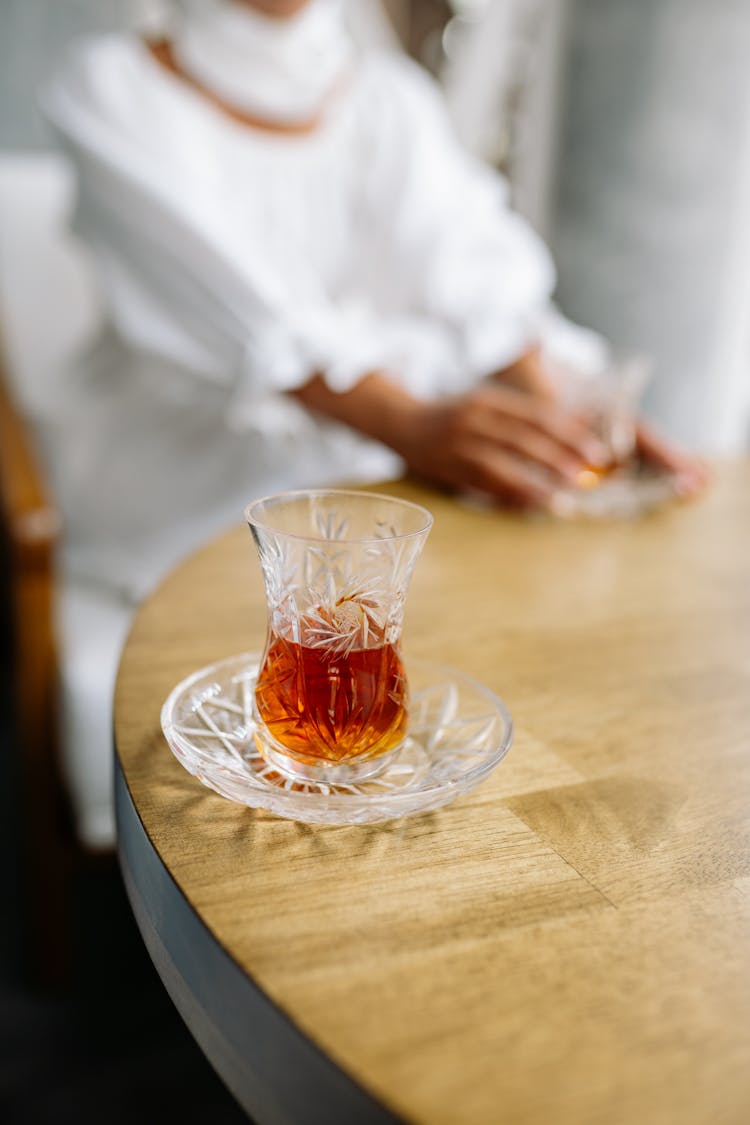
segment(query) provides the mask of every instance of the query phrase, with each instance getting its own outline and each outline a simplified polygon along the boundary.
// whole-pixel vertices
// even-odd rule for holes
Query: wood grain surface
[[[133,801],[151,841],[188,903],[222,946],[309,1038],[379,1101],[406,1120],[428,1123],[746,1123],[750,1114],[750,464],[726,466],[706,499],[623,524],[573,525],[474,510],[405,482],[387,490],[422,502],[434,512],[435,525],[413,580],[405,629],[405,654],[453,663],[499,692],[514,714],[517,738],[509,756],[480,788],[439,812],[372,827],[313,828],[249,811],[206,790],[173,759],[159,730],[159,707],[176,682],[203,664],[264,644],[265,614],[260,572],[247,530],[242,526],[186,561],[142,608],[124,652],[116,698],[116,748]]]

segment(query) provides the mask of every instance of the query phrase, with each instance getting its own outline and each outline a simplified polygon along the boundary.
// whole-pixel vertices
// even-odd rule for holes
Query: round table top
[[[311,827],[249,810],[207,790],[174,759],[159,729],[160,706],[177,681],[206,664],[264,644],[265,604],[260,571],[247,528],[238,527],[184,562],[141,608],[123,655],[116,696],[116,745],[120,768],[144,831],[194,916],[271,1002],[342,1071],[396,1116],[419,1122],[696,1122],[745,1122],[750,1116],[750,813],[750,464],[726,466],[706,498],[625,523],[567,524],[471,508],[405,481],[382,489],[423,503],[434,513],[435,525],[414,575],[406,615],[405,654],[456,665],[500,694],[515,717],[515,746],[489,779],[445,809],[375,826]]]

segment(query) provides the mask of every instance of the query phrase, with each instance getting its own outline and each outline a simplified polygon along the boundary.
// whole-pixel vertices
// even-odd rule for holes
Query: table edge
[[[130,904],[145,945],[166,990],[198,1045],[240,1105],[257,1121],[299,1125],[317,1125],[324,1106],[327,1124],[393,1125],[401,1120],[334,1063],[258,986],[222,946],[178,887],[151,841],[134,804],[121,763],[115,753],[115,799],[119,863]]]

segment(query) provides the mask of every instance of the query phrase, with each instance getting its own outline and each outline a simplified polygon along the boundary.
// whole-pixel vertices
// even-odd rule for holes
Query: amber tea
[[[577,487],[585,491],[595,489],[611,479],[631,470],[636,459],[636,425],[637,403],[649,375],[649,363],[642,357],[634,357],[618,365],[614,365],[598,379],[573,381],[568,392],[575,413],[586,423],[608,453],[606,464],[587,464],[578,474]]]
[[[407,684],[398,649],[392,644],[343,652],[301,644],[272,635],[256,688],[257,710],[272,737],[298,760],[310,763],[326,762],[339,763],[352,758],[374,757],[394,748],[404,739],[407,711]]]
[[[625,469],[630,463],[631,458],[627,456],[618,459],[613,459],[602,465],[587,464],[577,473],[576,484],[579,489],[586,490],[596,488],[609,478]]]

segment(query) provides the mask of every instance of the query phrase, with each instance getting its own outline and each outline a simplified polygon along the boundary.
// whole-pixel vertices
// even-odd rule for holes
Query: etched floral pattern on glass
[[[296,774],[317,778],[336,767],[373,761],[402,745],[406,732],[408,713],[408,684],[400,650],[405,600],[411,574],[432,523],[429,513],[417,505],[370,493],[328,490],[286,494],[258,501],[246,510],[264,577],[268,614],[268,634],[254,697],[265,740],[261,750],[275,764]]]

